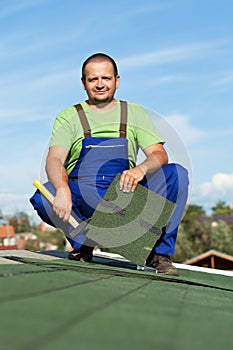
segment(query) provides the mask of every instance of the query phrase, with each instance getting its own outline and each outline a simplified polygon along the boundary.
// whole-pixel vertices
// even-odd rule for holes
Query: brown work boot
[[[177,268],[173,265],[172,264],[171,258],[169,256],[157,254],[155,254],[151,257],[150,255],[146,262],[146,266],[148,266],[156,269],[156,273],[161,273],[175,276],[179,276],[179,273]]]

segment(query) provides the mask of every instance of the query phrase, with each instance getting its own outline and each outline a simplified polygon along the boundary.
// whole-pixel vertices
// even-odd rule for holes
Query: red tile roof
[[[5,225],[7,226],[0,226],[0,238],[8,238],[15,237],[15,234],[14,227],[10,225]]]

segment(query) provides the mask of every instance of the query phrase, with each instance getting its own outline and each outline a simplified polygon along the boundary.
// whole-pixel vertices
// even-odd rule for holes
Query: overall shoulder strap
[[[77,109],[78,115],[80,119],[81,124],[83,128],[84,136],[85,138],[91,136],[91,129],[85,113],[80,103],[73,106]],[[127,102],[125,101],[120,101],[121,112],[120,121],[120,127],[119,129],[120,137],[125,138],[126,138],[127,122]]]
[[[91,129],[85,113],[81,104],[78,104],[74,105],[78,113],[79,118],[83,129],[85,139],[87,137],[91,137]]]
[[[125,101],[120,101],[121,111],[121,117],[119,133],[120,133],[120,137],[125,138],[126,138],[127,124],[127,102]]]

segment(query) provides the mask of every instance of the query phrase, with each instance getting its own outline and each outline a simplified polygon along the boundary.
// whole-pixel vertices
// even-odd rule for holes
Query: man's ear
[[[86,90],[85,78],[83,76],[81,79],[83,89]]]
[[[120,77],[118,74],[115,79],[116,79],[116,89],[118,89],[120,82]]]

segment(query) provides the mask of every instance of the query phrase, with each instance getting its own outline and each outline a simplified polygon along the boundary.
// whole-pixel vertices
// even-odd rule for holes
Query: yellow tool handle
[[[34,181],[33,184],[43,195],[52,205],[54,201],[54,196],[49,191],[43,184],[40,180],[39,181],[38,179]]]
[[[52,205],[54,201],[54,197],[52,193],[45,187],[41,181],[37,179],[37,180],[34,181],[33,184],[41,193]],[[69,216],[68,222],[75,228],[79,226],[79,222],[71,215]]]

